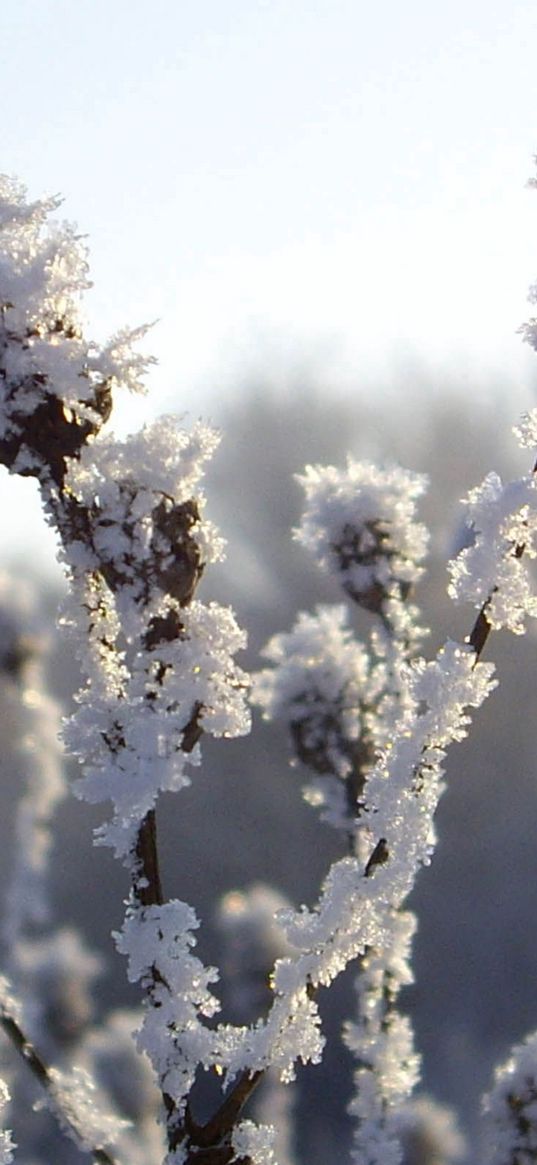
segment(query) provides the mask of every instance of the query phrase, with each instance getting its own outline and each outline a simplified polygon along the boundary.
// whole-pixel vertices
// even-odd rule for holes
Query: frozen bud
[[[132,369],[141,371],[150,361],[132,353],[126,335],[100,352],[84,338],[80,308],[81,293],[89,286],[86,248],[72,225],[49,222],[49,217],[58,207],[61,200],[54,198],[29,203],[23,186],[4,176],[0,176],[0,461],[16,474],[38,477],[42,483],[63,485],[67,459],[75,458],[108,418],[112,406],[111,387],[119,378],[131,388],[140,387]],[[130,335],[136,340],[140,332]]]
[[[71,467],[67,480],[71,500],[71,538],[92,549],[107,584],[115,594],[122,590],[136,605],[145,606],[157,592],[169,595],[183,606],[190,602],[206,562],[221,558],[223,544],[210,523],[203,519],[204,497],[198,485],[206,460],[210,458],[219,440],[218,433],[199,423],[190,434],[179,428],[174,418],[164,417],[121,442],[110,438],[101,439]]]
[[[535,408],[523,414],[518,425],[513,427],[513,431],[518,441],[519,445],[523,448],[537,449],[537,408]]]
[[[314,554],[322,568],[337,577],[346,592],[360,605],[380,615],[385,601],[393,597],[405,599],[412,585],[422,574],[419,564],[426,553],[427,535],[425,527],[415,521],[416,500],[424,493],[426,477],[396,467],[381,469],[368,462],[356,462],[350,457],[344,470],[333,467],[309,466],[298,479],[305,490],[306,504],[301,524],[295,533],[296,538]]]
[[[14,1147],[10,1132],[0,1128],[0,1165],[9,1165],[13,1160],[13,1151]],[[0,1079],[0,1110],[9,1105],[10,1097],[8,1089],[4,1081]]]
[[[489,1094],[484,1097],[485,1130],[487,1154],[486,1158],[490,1165],[529,1165],[537,1159],[537,1033],[533,1033],[523,1044],[515,1046],[507,1062],[496,1069],[494,1085]]]
[[[274,635],[262,652],[271,665],[254,676],[253,701],[260,706],[266,719],[278,720],[287,726],[296,758],[321,778],[305,790],[307,799],[323,811],[324,819],[335,825],[348,828],[349,809],[354,818],[367,771],[373,762],[375,751],[372,733],[372,710],[378,698],[382,678],[380,668],[373,669],[366,649],[355,638],[347,621],[348,611],[342,606],[318,606],[314,614],[300,613],[291,632]],[[348,782],[348,792],[344,793],[340,781]],[[329,789],[324,787],[327,778],[333,778]]]

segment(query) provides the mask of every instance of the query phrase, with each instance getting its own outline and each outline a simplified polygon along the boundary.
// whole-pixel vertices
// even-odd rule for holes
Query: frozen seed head
[[[513,431],[517,439],[519,444],[522,448],[537,449],[537,407],[523,414],[518,425],[513,427]]]
[[[210,459],[219,441],[218,433],[200,423],[189,433],[182,429],[173,417],[163,417],[123,441],[104,436],[71,464],[65,483],[69,489],[72,536],[94,552],[96,565],[114,594],[123,589],[135,604],[145,606],[155,593],[168,594],[183,606],[191,600],[205,564],[223,557],[223,543],[212,524],[203,517],[204,497],[199,485],[206,461]]]
[[[533,1033],[524,1043],[514,1047],[507,1062],[496,1069],[494,1084],[489,1094],[485,1096],[483,1104],[485,1117],[487,1159],[491,1165],[529,1165],[537,1159],[537,1033]]]
[[[108,418],[112,405],[112,389],[118,382],[133,390],[141,390],[144,375],[150,360],[133,350],[133,345],[146,329],[120,333],[100,349],[85,339],[80,308],[82,294],[89,286],[86,246],[72,225],[48,221],[61,202],[56,197],[30,203],[23,186],[0,174],[0,461],[16,474],[38,477],[43,483],[63,484],[67,459],[74,458]]]
[[[362,710],[372,699],[369,657],[363,645],[355,640],[352,630],[347,624],[347,610],[342,606],[318,606],[314,614],[300,613],[291,632],[274,635],[262,652],[272,665],[258,673],[254,680],[253,699],[263,710],[265,718],[286,723],[297,758],[321,775],[331,774],[343,778],[352,770],[355,752],[359,747],[363,729]]]
[[[322,568],[337,577],[346,592],[360,605],[379,615],[386,600],[395,597],[404,599],[422,573],[420,563],[426,552],[428,535],[424,525],[415,521],[416,501],[424,492],[427,478],[395,466],[384,470],[368,462],[358,462],[349,457],[345,470],[333,467],[309,466],[297,479],[305,490],[306,504],[301,524],[295,532],[296,539],[313,553]]]

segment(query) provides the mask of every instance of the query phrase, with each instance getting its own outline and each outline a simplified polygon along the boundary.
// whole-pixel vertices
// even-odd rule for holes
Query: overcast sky
[[[229,390],[245,369],[269,360],[282,369],[290,362],[324,366],[331,381],[351,383],[365,372],[381,381],[400,359],[424,360],[432,369],[463,368],[481,382],[495,369],[511,383],[531,380],[531,363],[514,331],[527,314],[526,288],[537,275],[537,196],[525,188],[537,147],[537,5],[534,0],[404,0],[156,0],[1,0],[0,21],[1,169],[25,181],[32,195],[62,191],[67,215],[89,236],[95,288],[88,300],[88,314],[96,339],[124,324],[160,319],[149,341],[160,363],[155,375],[154,407],[210,409],[210,394]]]

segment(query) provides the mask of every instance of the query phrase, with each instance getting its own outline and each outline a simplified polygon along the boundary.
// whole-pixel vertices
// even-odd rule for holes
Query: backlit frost
[[[356,601],[373,610],[378,609],[379,602],[405,590],[421,576],[424,569],[419,565],[427,549],[427,530],[415,520],[416,501],[424,492],[427,478],[398,467],[381,469],[368,462],[358,462],[349,457],[346,469],[340,470],[334,467],[310,466],[297,478],[305,490],[306,504],[302,520],[295,536],[316,558],[323,569],[339,577],[343,587]]]
[[[473,544],[465,549],[450,563],[451,581],[449,593],[456,602],[469,602],[479,609],[486,603],[486,617],[491,627],[498,629],[504,627],[518,634],[523,633],[525,617],[537,615],[537,599],[534,595],[527,560],[536,557],[537,514],[536,503],[537,483],[534,476],[528,476],[504,485],[497,474],[491,472],[480,486],[470,491],[465,503],[468,511],[467,521],[475,533]]]

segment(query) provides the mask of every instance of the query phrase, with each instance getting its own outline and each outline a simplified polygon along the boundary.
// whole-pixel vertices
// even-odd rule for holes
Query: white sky
[[[537,147],[537,5],[534,0],[404,0],[164,0],[1,0],[0,16],[1,169],[24,180],[33,195],[62,191],[66,213],[90,238],[95,289],[87,306],[96,339],[125,324],[160,318],[150,343],[161,364],[155,375],[154,407],[210,411],[210,392],[227,392],[247,368],[269,353],[277,368],[290,360],[325,364],[331,382],[378,375],[379,381],[409,352],[436,369],[463,367],[481,383],[495,369],[512,383],[532,380],[532,363],[514,331],[527,314],[526,285],[537,276],[537,196],[524,189]]]

